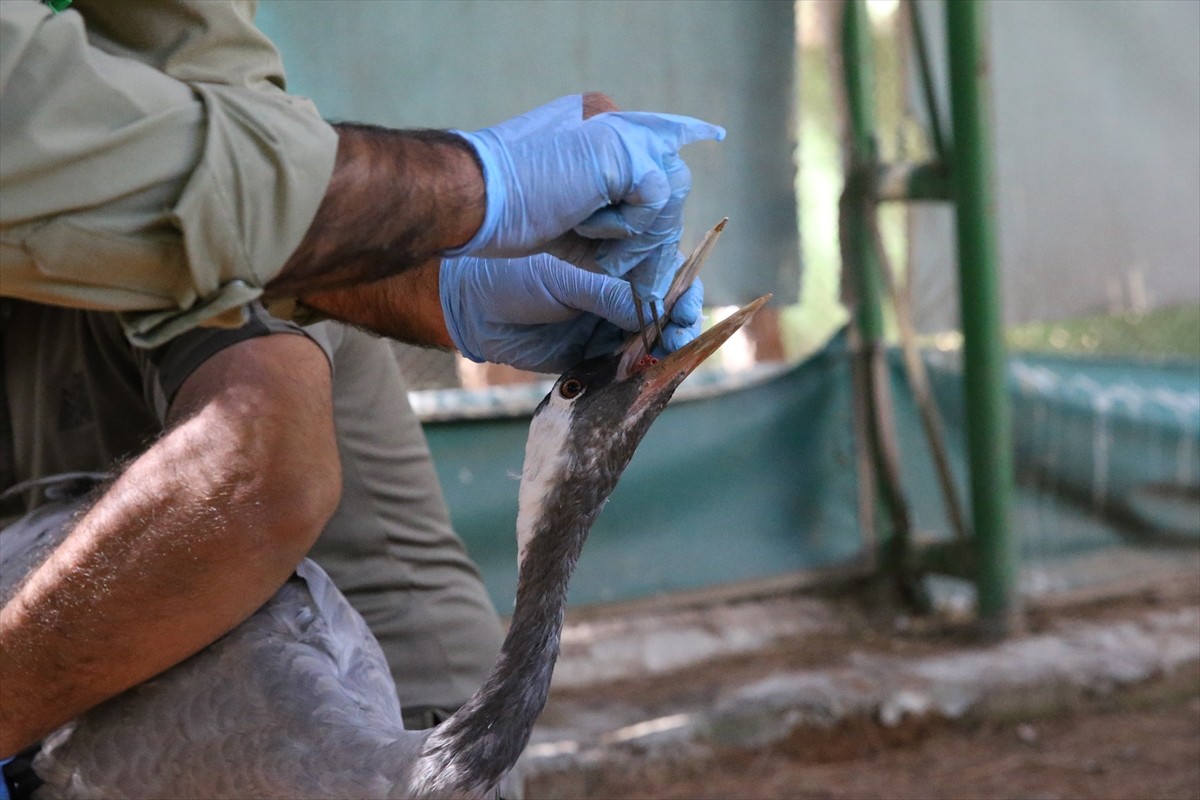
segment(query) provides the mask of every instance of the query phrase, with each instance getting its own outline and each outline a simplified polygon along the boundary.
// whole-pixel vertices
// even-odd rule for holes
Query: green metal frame
[[[846,3],[842,20],[843,61],[849,128],[848,181],[842,195],[839,212],[840,228],[839,237],[857,333],[854,380],[871,467],[864,479],[865,501],[882,509],[884,513],[872,513],[880,566],[895,579],[895,587],[901,599],[916,611],[928,610],[929,602],[911,564],[911,521],[901,481],[900,453],[897,447],[884,348],[883,297],[885,293],[880,253],[875,246],[874,166],[879,163],[874,114],[875,94],[869,22],[863,2]]]
[[[850,131],[849,175],[846,209],[841,218],[848,227],[845,246],[853,250],[846,259],[859,269],[855,277],[857,292],[857,308],[853,309],[858,328],[865,342],[875,345],[883,340],[882,288],[879,276],[878,254],[874,250],[867,215],[874,212],[868,184],[861,177],[878,163],[878,154],[875,121],[875,87],[870,26],[864,1],[852,0],[846,5],[843,20],[843,63]]]
[[[1000,634],[1012,628],[1018,610],[1016,593],[1017,543],[1009,522],[1013,475],[1009,407],[995,237],[995,206],[992,183],[992,152],[987,103],[989,76],[982,5],[978,0],[947,0],[946,5],[951,108],[954,136],[952,179],[955,195],[962,322],[965,402],[971,413],[966,416],[981,617]]]
[[[992,154],[987,109],[989,82],[982,0],[945,0],[952,144],[943,131],[918,7],[909,0],[914,43],[936,159],[927,164],[880,165],[876,146],[874,80],[869,24],[864,0],[847,0],[843,17],[842,50],[850,133],[847,183],[843,211],[845,268],[854,272],[856,328],[868,352],[879,351],[883,333],[879,260],[868,215],[875,213],[878,201],[942,200],[955,204],[962,323],[965,396],[975,571],[981,622],[986,632],[1003,635],[1019,625],[1016,539],[1009,523],[1012,486],[1010,419],[996,255],[991,166]],[[872,442],[885,434],[879,429],[881,414],[873,415]],[[895,505],[886,503],[895,527],[897,523]],[[885,552],[891,539],[881,540]]]

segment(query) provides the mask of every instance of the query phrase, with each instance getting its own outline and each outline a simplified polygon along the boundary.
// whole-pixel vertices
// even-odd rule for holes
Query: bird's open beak
[[[750,319],[770,298],[769,293],[751,302],[703,333],[688,344],[655,363],[649,364],[640,370],[643,381],[639,395],[643,402],[664,392],[671,392],[694,370]]]

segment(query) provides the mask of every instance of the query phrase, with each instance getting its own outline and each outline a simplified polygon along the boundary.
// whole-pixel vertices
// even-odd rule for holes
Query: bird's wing
[[[268,603],[237,628],[182,664],[98,707],[48,737],[34,767],[48,784],[42,791],[45,797],[203,797],[208,798],[383,797],[407,779],[407,762],[414,760],[425,737],[423,732],[404,732],[400,708],[383,653],[359,616],[316,563],[307,560]]]

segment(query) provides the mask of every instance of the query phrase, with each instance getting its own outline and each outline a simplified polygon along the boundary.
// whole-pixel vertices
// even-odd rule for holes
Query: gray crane
[[[645,433],[683,379],[751,317],[767,298],[763,296],[661,361],[649,356],[650,337],[635,334],[616,354],[583,362],[561,376],[533,414],[521,478],[518,519],[519,578],[511,624],[497,661],[485,683],[457,713],[433,730],[406,731],[384,654],[360,617],[317,564],[307,560],[268,603],[237,628],[187,661],[99,706],[48,736],[33,766],[45,784],[34,794],[38,800],[60,798],[484,798],[516,762],[546,701],[559,646],[569,580],[589,530]],[[691,281],[723,226],[717,226],[684,264],[667,298],[668,307]]]

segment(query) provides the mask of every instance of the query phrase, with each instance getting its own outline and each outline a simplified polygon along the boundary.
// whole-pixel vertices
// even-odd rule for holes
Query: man
[[[276,589],[305,551],[322,565],[369,623],[388,655],[408,725],[425,728],[461,705],[480,684],[499,647],[500,625],[477,574],[452,530],[419,423],[409,408],[402,379],[386,342],[331,322],[301,329],[253,309],[251,321],[238,330],[196,329],[148,352],[126,342],[114,315],[0,299],[5,394],[2,405],[11,418],[13,451],[0,460],[25,485],[65,474],[111,472],[116,481],[96,493],[77,522],[103,544],[72,567],[49,560],[70,581],[40,597],[21,591],[49,647],[5,649],[3,705],[6,737],[71,716],[121,685],[137,683],[162,666],[154,657],[171,646],[170,628],[209,630],[226,626],[228,607],[240,615]],[[53,502],[52,485],[27,489],[9,508],[19,516]],[[0,534],[3,570],[16,570],[13,547]],[[200,459],[179,441],[191,435],[205,452]],[[254,503],[249,521],[235,493]],[[73,611],[86,596],[87,614]],[[3,574],[6,587],[21,576]],[[54,574],[39,583],[54,586]]]
[[[606,322],[631,331],[637,318],[626,275],[649,297],[661,297],[676,263],[681,208],[690,181],[678,147],[724,133],[699,121],[655,115],[611,114],[585,122],[582,98],[566,98],[499,126],[473,134],[393,131],[354,125],[328,126],[304,102],[285,94],[278,57],[238,4],[82,2],[57,17],[35,2],[5,2],[0,8],[0,189],[0,294],[37,303],[120,311],[125,335],[138,346],[162,345],[198,325],[245,325],[247,304],[260,297],[290,314],[299,305],[408,341],[455,346],[471,357],[547,371],[562,369],[605,341]],[[0,612],[7,667],[26,682],[0,681],[0,756],[5,756],[83,710],[181,660],[236,624],[273,592],[315,540],[341,497],[330,373],[321,353],[305,336],[264,336],[229,346],[194,368],[165,407],[165,434],[135,459],[75,524],[70,535]],[[692,337],[698,322],[698,289],[665,341],[672,348]],[[596,275],[535,252],[549,250]]]
[[[272,45],[252,26],[249,4],[228,2],[133,3],[110,0],[78,0],[73,9],[56,15],[39,3],[16,1],[0,6],[0,138],[0,185],[5,195],[0,217],[0,293],[33,301],[127,312],[126,331],[140,345],[160,343],[196,324],[236,324],[247,301],[296,299],[386,335],[404,314],[403,295],[370,283],[439,260],[441,256],[516,257],[547,251],[590,270],[632,278],[643,294],[660,299],[675,268],[682,204],[691,180],[677,150],[691,141],[723,137],[723,130],[696,120],[665,115],[608,113],[584,122],[578,98],[568,98],[474,134],[327,125],[305,101],[284,93],[282,66]]]
[[[266,601],[316,541],[314,552],[384,641],[405,704],[431,722],[466,699],[490,663],[498,633],[480,584],[446,523],[434,474],[384,343],[341,328],[329,358],[313,343],[331,331],[316,328],[305,336],[261,335],[282,330],[260,310],[241,330],[197,329],[151,351],[134,348],[121,335],[114,315],[3,300],[4,409],[11,425],[11,465],[0,465],[14,483],[79,471],[95,471],[132,457],[122,473],[76,522],[69,537],[0,610],[0,635],[7,655],[0,667],[0,753],[9,754],[105,699],[164,670],[214,640]],[[595,341],[595,323],[579,319],[565,301],[579,291],[576,279],[603,286],[596,298],[617,298],[608,314],[626,328],[636,325],[626,282],[580,271],[547,255],[513,264],[501,260],[480,266],[447,260],[439,272],[468,268],[480,281],[456,281],[453,296],[413,289],[408,296],[417,312],[407,319],[413,341],[446,342],[455,316],[486,323],[500,311],[538,313],[556,304],[561,321],[536,326],[545,336],[500,336],[495,346],[520,346],[511,361],[575,359],[561,349],[572,340]],[[667,339],[699,323],[699,295],[674,313]],[[411,599],[417,588],[449,601],[449,612],[434,614]],[[18,512],[35,510],[44,498],[30,492]],[[488,276],[523,276],[525,280],[495,284]],[[401,502],[415,491],[426,493],[425,503]],[[441,665],[417,657],[440,652]]]
[[[123,470],[75,522],[69,536],[0,609],[0,638],[5,644],[0,680],[0,752],[7,756],[88,708],[164,670],[213,641],[258,608],[280,586],[310,547],[384,642],[406,706],[451,711],[475,689],[499,643],[494,613],[448,524],[425,447],[386,344],[329,323],[304,330],[272,320],[259,308],[240,330],[195,329],[152,351],[133,347],[121,336],[115,315],[0,299],[3,366],[0,420],[7,420],[12,450],[0,455],[0,474],[15,484],[79,472]],[[496,270],[534,277],[534,292],[572,293],[557,281],[582,276],[628,294],[624,281],[585,273],[546,255],[519,265],[499,263]],[[486,280],[482,291],[462,282],[453,300],[469,319],[487,319],[497,303],[520,312],[525,291],[495,291]],[[44,493],[30,489],[11,512],[25,515],[45,503]],[[413,338],[448,339],[440,318]],[[577,320],[568,317],[557,341],[569,339]],[[689,325],[699,321],[697,299]],[[440,652],[440,664],[422,659]]]

